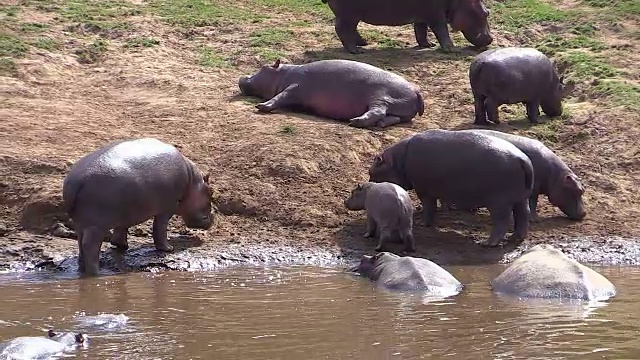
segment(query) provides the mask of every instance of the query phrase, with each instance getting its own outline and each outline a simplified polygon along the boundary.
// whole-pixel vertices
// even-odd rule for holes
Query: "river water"
[[[500,273],[502,266],[486,267],[447,267],[466,287],[460,295],[447,299],[427,299],[419,295],[390,293],[378,290],[367,279],[343,273],[339,269],[310,267],[276,268],[238,268],[214,272],[181,272],[135,273],[79,279],[74,275],[31,273],[1,276],[0,341],[19,336],[41,336],[46,329],[86,331],[91,341],[88,347],[69,353],[72,357],[84,359],[414,359],[422,358],[481,359],[555,359],[568,358],[591,359],[601,358],[640,359],[640,304],[637,299],[640,289],[640,268],[594,268],[610,279],[618,288],[618,296],[604,303],[564,303],[556,301],[523,301],[495,296],[487,282]],[[118,320],[100,324],[90,317],[99,314],[122,314]]]

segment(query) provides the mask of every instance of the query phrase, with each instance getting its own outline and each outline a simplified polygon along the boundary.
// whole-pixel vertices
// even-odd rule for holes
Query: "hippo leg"
[[[418,195],[422,205],[422,218],[425,226],[430,227],[434,224],[437,207],[437,198],[433,197],[424,197],[419,194]]]
[[[289,86],[281,92],[266,102],[260,103],[255,106],[260,112],[270,112],[278,108],[283,108],[296,103],[296,93],[297,85],[294,84]]]
[[[494,247],[498,245],[505,237],[511,220],[512,210],[511,208],[504,208],[491,208],[489,209],[491,221],[493,226],[489,237],[486,241],[481,243],[481,245],[490,247]]]
[[[539,217],[537,213],[537,206],[538,198],[539,194],[535,193],[530,196],[529,200],[530,216],[530,220],[533,222],[538,222],[540,221]]]
[[[487,110],[485,104],[486,97],[478,94],[474,94],[475,117],[474,124],[479,125],[484,125],[488,124],[487,119]]]
[[[376,125],[381,128],[383,128],[397,124],[403,122],[403,119],[397,116],[389,115],[387,115],[379,121],[378,121]]]
[[[355,41],[356,45],[359,46],[364,46],[368,45],[368,43],[361,35],[357,30],[354,30],[355,34],[354,35],[356,40]]]
[[[82,243],[83,235],[83,230],[79,228],[76,228],[78,245],[78,271],[81,273],[85,273],[86,269],[85,268],[85,260],[83,247]]]
[[[128,230],[125,226],[124,228],[118,228],[114,229],[113,235],[110,242],[118,251],[124,252],[128,250],[127,231]]]
[[[376,235],[376,223],[374,219],[369,215],[367,215],[367,230],[365,234],[364,235],[365,238],[375,237]]]
[[[335,29],[336,33],[340,40],[345,50],[353,54],[358,54],[363,52],[363,50],[357,46],[358,39],[356,35],[357,33],[357,27],[358,21],[354,21],[350,19],[345,19],[341,17],[336,16],[335,21]]]
[[[404,251],[408,253],[414,252],[416,251],[415,244],[415,240],[412,233],[411,229],[406,229],[400,232],[400,236],[404,244]]]
[[[95,227],[83,229],[82,239],[79,242],[84,265],[81,272],[89,276],[97,275],[99,271],[99,259],[102,242],[107,232],[108,231]]]
[[[429,23],[429,27],[431,28],[435,35],[439,43],[442,50],[446,52],[450,52],[455,51],[455,48],[449,34],[448,26],[444,14],[441,16],[435,16],[433,20]]]
[[[529,208],[528,199],[517,203],[513,206],[514,226],[513,240],[519,242],[525,239],[528,233],[529,227]]]
[[[383,104],[373,104],[366,113],[360,116],[350,119],[349,124],[351,126],[361,128],[369,128],[374,126],[381,120],[386,116],[387,106]]]
[[[529,102],[527,103],[526,104],[526,108],[527,116],[530,122],[531,123],[536,124],[538,123],[539,109],[539,103],[537,102]]]
[[[392,237],[392,233],[389,228],[381,228],[380,230],[380,234],[378,244],[374,250],[378,252],[385,251],[386,245],[390,240]]]
[[[173,250],[173,246],[168,243],[167,234],[167,229],[168,223],[173,214],[169,213],[165,214],[156,215],[153,222],[152,233],[153,238],[156,249],[163,252],[169,252]]]
[[[428,23],[414,23],[414,32],[416,40],[418,44],[415,48],[418,49],[430,48],[436,45],[428,40]]]
[[[495,124],[500,124],[498,109],[498,108],[500,104],[488,96],[485,100],[484,105],[488,116],[488,120],[494,123]]]

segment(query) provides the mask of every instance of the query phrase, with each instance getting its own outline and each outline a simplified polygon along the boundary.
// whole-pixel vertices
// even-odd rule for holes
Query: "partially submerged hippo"
[[[533,48],[507,47],[485,51],[475,57],[470,66],[469,77],[475,104],[475,124],[488,124],[487,119],[495,124],[499,123],[498,107],[503,104],[525,103],[528,118],[531,123],[537,123],[539,112],[539,105],[549,117],[561,116],[562,112],[562,99],[564,92],[563,77],[559,77],[557,72],[549,58],[539,51]]]
[[[426,259],[406,256],[402,257],[392,253],[386,252],[380,252],[373,256],[363,255],[359,264],[348,271],[360,273],[376,283],[376,287],[381,287],[388,290],[403,291],[426,291],[431,295],[445,297],[456,295],[462,290],[463,286],[454,276],[436,264],[431,261]]]
[[[562,298],[592,300],[604,300],[616,295],[616,288],[608,279],[591,269],[570,258],[561,251],[548,244],[541,244],[531,248],[515,261],[503,272],[491,282],[493,292],[525,298]]]
[[[208,229],[212,225],[211,196],[208,184],[209,175],[203,175],[196,165],[184,156],[173,146],[151,137],[114,142],[86,155],[77,161],[63,181],[63,202],[76,227],[79,249],[78,263],[80,273],[97,274],[99,267],[99,257],[102,240],[111,228],[115,230],[111,243],[123,251],[128,248],[127,239],[127,229],[154,217],[152,233],[156,249],[163,251],[173,251],[167,240],[167,224],[175,213],[182,217],[186,226],[193,228]]]
[[[480,129],[463,130],[464,131],[492,136],[506,140],[514,145],[528,156],[534,168],[534,181],[533,190],[529,200],[531,219],[537,220],[537,207],[539,194],[547,195],[550,203],[559,208],[572,220],[582,220],[586,215],[583,200],[584,189],[575,173],[551,150],[538,140],[522,136],[497,131]]]
[[[389,147],[376,157],[369,169],[370,181],[377,182],[393,182],[407,190],[414,189],[423,206],[423,218],[426,226],[431,226],[434,221],[438,198],[464,209],[485,207],[489,210],[493,224],[493,228],[489,237],[482,245],[496,246],[503,240],[509,227],[512,214],[515,220],[514,240],[522,240],[526,237],[529,227],[529,212],[527,200],[531,193],[533,184],[533,167],[529,158],[513,144],[499,138],[475,133],[443,130],[428,130],[404,139]]]
[[[450,51],[454,46],[450,38],[448,24],[452,26],[453,31],[462,31],[464,36],[469,42],[478,47],[487,47],[493,40],[489,29],[488,20],[489,12],[481,0],[405,0],[400,2],[391,0],[321,0],[328,4],[335,16],[335,30],[345,50],[351,53],[359,53],[363,51],[357,46],[364,46],[368,44],[357,31],[357,26],[360,21],[373,25],[399,26],[413,23],[415,36],[419,48],[426,48],[435,46],[428,39],[428,27],[432,30],[443,50]]]
[[[415,244],[412,231],[413,223],[413,205],[408,193],[398,185],[387,182],[377,183],[368,182],[358,185],[352,190],[350,196],[344,202],[346,208],[350,210],[366,210],[367,216],[367,230],[364,237],[378,237],[379,241],[375,251],[383,251],[387,242],[395,238],[400,239],[403,243],[405,252],[415,252]]]
[[[86,346],[88,340],[87,336],[81,333],[63,333],[57,334],[49,329],[47,337],[34,337],[28,336],[15,338],[1,345],[0,346],[0,358],[5,359],[48,359],[56,356],[60,356],[65,352],[71,351],[80,346]]]
[[[256,108],[262,112],[270,112],[279,108],[299,108],[318,115],[343,121],[348,120],[351,126],[366,128],[377,127],[382,128],[402,122],[410,122],[416,114],[422,115],[424,111],[424,103],[418,87],[398,75],[361,62],[345,60],[323,60],[301,65],[281,64],[278,59],[273,66],[264,66],[256,73],[250,77],[244,76],[239,79],[239,87],[243,95],[256,96],[267,101],[257,104]]]

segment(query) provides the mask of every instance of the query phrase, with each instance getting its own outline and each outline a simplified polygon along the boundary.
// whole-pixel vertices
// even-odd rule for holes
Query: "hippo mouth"
[[[190,217],[183,217],[183,220],[186,226],[190,228],[206,230],[210,229],[213,223],[213,216],[210,214],[202,216]]]
[[[487,32],[463,31],[464,37],[473,45],[478,48],[484,48],[490,45],[493,41],[493,37]]]
[[[239,78],[238,85],[242,94],[246,96],[248,96],[252,95],[251,90],[250,92],[250,87],[249,83],[250,77],[247,76],[243,76]]]

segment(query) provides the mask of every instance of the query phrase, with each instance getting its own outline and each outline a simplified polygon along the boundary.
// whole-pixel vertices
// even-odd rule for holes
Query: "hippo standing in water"
[[[367,217],[367,231],[364,237],[378,237],[379,241],[375,251],[383,251],[387,242],[394,237],[401,239],[406,252],[415,252],[415,244],[412,232],[413,222],[413,205],[408,193],[398,185],[388,182],[378,183],[368,182],[363,184],[358,184],[352,191],[349,197],[344,202],[346,208],[350,210],[361,210],[366,209]]]
[[[493,40],[489,29],[488,20],[489,13],[484,4],[481,0],[405,0],[401,1],[385,0],[321,0],[327,3],[335,16],[335,30],[345,50],[351,53],[361,53],[362,49],[357,47],[368,45],[357,30],[357,26],[360,21],[373,25],[399,26],[413,23],[415,36],[419,48],[427,48],[436,46],[428,40],[427,29],[431,29],[435,35],[442,49],[446,51],[452,50],[454,46],[449,35],[448,24],[452,26],[453,31],[462,31],[464,36],[469,42],[478,47],[487,47]]]
[[[562,112],[562,98],[565,91],[562,77],[559,76],[550,59],[538,50],[531,48],[508,47],[489,50],[477,55],[470,65],[469,74],[470,83],[475,103],[475,124],[483,125],[488,123],[487,119],[495,124],[499,123],[498,107],[503,104],[525,103],[528,118],[531,123],[537,123],[539,114],[539,105],[549,117],[561,116]]]
[[[428,291],[430,295],[446,297],[456,295],[462,290],[463,286],[454,276],[436,264],[431,261],[426,259],[406,256],[402,257],[392,253],[386,252],[381,252],[373,256],[363,255],[359,264],[348,270],[360,274],[367,277],[379,287],[389,290],[400,291]]]
[[[389,147],[376,157],[369,169],[369,181],[378,182],[386,181],[395,183],[407,190],[414,189],[423,206],[423,218],[426,226],[431,226],[434,222],[438,198],[465,209],[485,207],[489,210],[493,226],[490,236],[482,245],[497,246],[504,238],[510,223],[512,212],[515,221],[514,240],[520,241],[526,237],[529,227],[529,214],[528,199],[531,193],[534,179],[533,167],[529,158],[513,144],[496,137],[466,132],[442,130],[427,130],[404,139]]]
[[[572,220],[582,220],[586,215],[583,200],[584,189],[575,173],[551,150],[538,140],[522,136],[497,131],[481,129],[462,130],[460,131],[482,134],[497,137],[510,142],[527,155],[531,161],[535,172],[533,190],[529,202],[531,220],[538,221],[537,208],[539,194],[547,195],[550,203],[559,208]]]
[[[36,337],[28,336],[15,338],[1,345],[0,346],[0,359],[48,359],[56,356],[60,356],[65,352],[73,350],[79,346],[86,346],[88,342],[87,336],[81,333],[62,333],[58,334],[49,329],[47,337]]]
[[[124,252],[128,247],[127,228],[153,218],[152,236],[157,250],[166,252],[174,250],[167,240],[167,224],[174,214],[180,215],[188,228],[208,229],[212,226],[211,196],[208,184],[209,175],[204,176],[193,162],[186,158],[173,146],[152,138],[143,138],[114,142],[86,155],[77,161],[63,181],[63,202],[76,227],[79,250],[78,262],[79,272],[94,275],[99,271],[99,257],[102,241],[110,229],[115,229],[111,243]]]
[[[264,66],[255,74],[249,77],[245,75],[239,79],[239,87],[243,95],[260,97],[269,100],[255,106],[260,112],[269,112],[281,108],[300,108],[321,116],[344,121],[348,120],[351,126],[365,128],[378,127],[382,128],[402,122],[410,122],[416,114],[422,115],[424,111],[424,103],[418,87],[398,75],[361,62],[345,60],[323,60],[301,65],[281,64],[278,59],[273,66]]]
[[[556,298],[592,300],[604,300],[616,295],[616,288],[610,281],[600,274],[593,270],[568,257],[566,254],[550,245],[540,244],[529,249],[520,257],[511,263],[509,267],[491,282],[493,292],[525,298]]]

